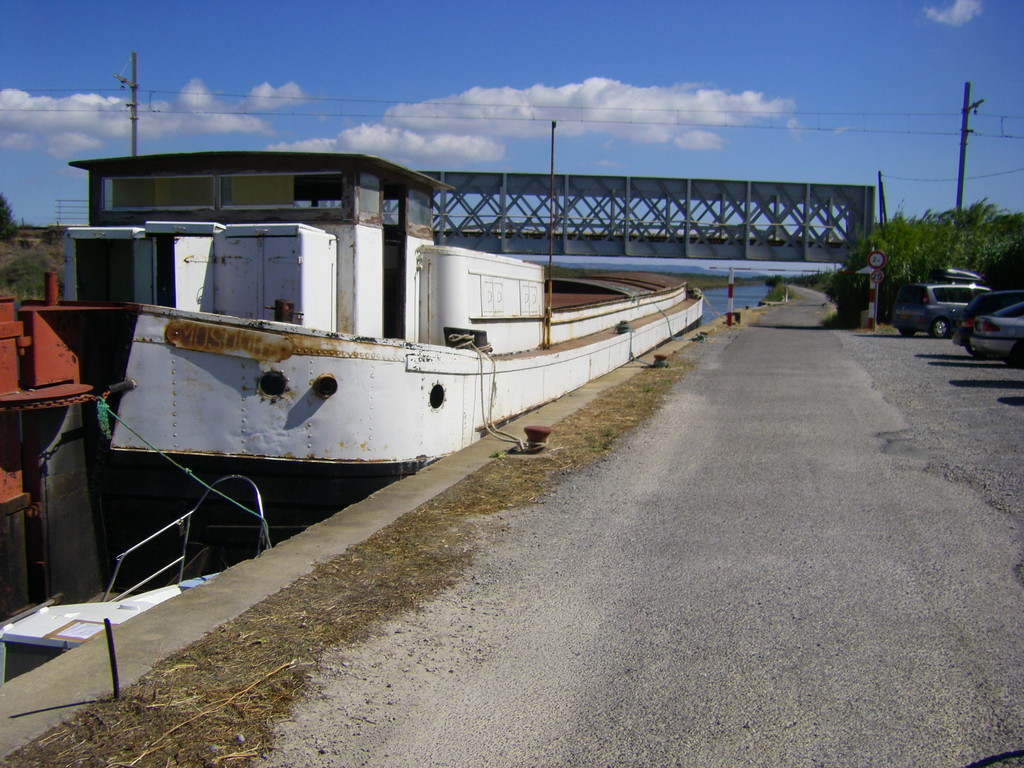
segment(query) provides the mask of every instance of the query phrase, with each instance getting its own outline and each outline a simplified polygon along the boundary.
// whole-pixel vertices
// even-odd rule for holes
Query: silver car
[[[892,317],[892,325],[904,336],[912,336],[917,332],[926,332],[935,338],[948,338],[963,310],[975,297],[991,289],[973,284],[937,284],[915,283],[901,286],[897,294]]]
[[[1005,308],[991,314],[975,318],[975,322],[972,343],[977,350],[988,357],[1004,359],[1007,363],[1016,367],[1024,367],[1024,301]]]
[[[991,314],[1011,305],[1024,302],[1024,290],[1003,290],[981,294],[971,301],[963,310],[953,334],[953,343],[964,348],[973,356],[982,355],[974,347],[972,340],[975,318]]]

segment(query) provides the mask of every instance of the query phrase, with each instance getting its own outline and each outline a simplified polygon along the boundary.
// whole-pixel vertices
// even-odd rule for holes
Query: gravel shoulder
[[[1019,518],[1024,512],[1024,462],[1021,455],[1024,431],[1024,370],[1011,368],[1001,361],[975,359],[948,340],[922,337],[836,333],[846,351],[869,373],[874,386],[908,421],[906,432],[892,436],[892,451],[916,452],[935,475],[973,487],[998,509]]]
[[[663,409],[601,461],[572,473],[535,503],[475,521],[475,560],[458,583],[421,608],[386,623],[371,639],[331,652],[313,675],[314,690],[280,727],[274,751],[256,763],[262,766],[578,766],[614,765],[961,766],[1024,747],[1024,590],[1020,587],[1023,375],[1003,365],[971,360],[946,341],[817,330],[821,302],[809,301],[770,312],[758,327],[690,347],[698,369],[677,386]]]

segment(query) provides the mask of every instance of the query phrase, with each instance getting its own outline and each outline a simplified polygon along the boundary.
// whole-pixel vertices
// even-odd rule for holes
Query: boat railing
[[[264,515],[262,499],[258,488],[252,480],[242,475],[227,475],[209,484],[203,494],[192,508],[181,516],[148,536],[117,556],[112,574],[103,597],[104,602],[110,600],[110,594],[113,589],[125,558],[171,530],[177,528],[181,541],[180,554],[169,563],[161,567],[138,583],[117,595],[113,600],[120,600],[133,593],[153,580],[177,567],[177,584],[183,582],[192,517],[217,485],[228,480],[240,480],[246,483],[252,488],[255,498],[256,510],[253,514],[259,519],[259,531],[256,546],[256,555],[271,547],[269,529]]]

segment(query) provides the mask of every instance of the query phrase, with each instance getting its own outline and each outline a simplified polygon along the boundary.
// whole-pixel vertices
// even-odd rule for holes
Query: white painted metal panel
[[[214,294],[213,273],[214,257],[213,250],[215,233],[224,230],[225,226],[215,222],[148,221],[145,226],[146,236],[170,235],[174,237],[173,250],[174,307],[186,310],[212,312],[214,308]]]
[[[314,228],[303,228],[298,232],[299,252],[299,292],[295,300],[296,322],[304,326],[329,331],[337,331],[337,240],[335,236]]]
[[[214,271],[213,236],[180,236],[175,238],[174,253],[175,304],[178,309],[212,312],[214,304]]]
[[[249,354],[256,346],[240,345],[224,351],[182,348],[168,343],[168,324],[179,321],[209,324],[209,318],[170,310],[142,312],[137,325],[127,373],[140,387],[123,395],[119,414],[141,437],[115,425],[114,448],[144,451],[147,442],[166,451],[307,461],[411,461],[436,458],[471,444],[479,435],[486,414],[498,421],[558,397],[627,362],[666,338],[666,324],[650,322],[629,333],[605,337],[593,344],[556,352],[491,359],[468,351],[401,342],[343,337],[272,323],[261,323],[258,331],[240,323],[224,323],[216,336],[253,332],[285,340],[284,351],[265,360]],[[273,369],[287,378],[287,390],[282,397],[266,397],[258,391],[259,376]],[[700,301],[665,318],[678,331],[700,319]],[[333,375],[340,385],[337,394],[322,400],[311,389],[318,375]],[[434,390],[443,393],[440,404],[431,404]]]
[[[539,345],[543,331],[538,323],[504,322],[509,320],[540,319],[543,315],[543,267],[514,259],[443,246],[428,246],[419,250],[427,276],[421,283],[423,312],[420,319],[426,329],[426,338],[432,344],[444,344],[444,327],[485,330],[495,353],[508,353],[533,349]]]
[[[257,238],[234,233],[234,227],[227,227],[224,231],[216,233],[214,249],[216,257],[214,272],[214,288],[213,311],[218,314],[250,319],[262,316],[263,299],[261,289],[260,271],[262,256],[261,244]]]
[[[215,294],[213,309],[220,314],[257,319],[274,319],[274,304],[279,300],[293,303],[296,324],[332,331],[337,328],[337,260],[336,237],[321,230],[301,224],[256,225],[229,225],[215,236],[216,268],[214,272]]]
[[[420,249],[432,245],[432,241],[413,237],[406,237],[405,301],[404,314],[405,340],[413,342],[420,340],[420,329],[421,315],[420,311],[421,267]]]
[[[108,240],[117,241],[133,240],[143,237],[145,230],[141,227],[70,227],[65,231],[64,246],[64,297],[69,300],[78,300],[78,272],[80,260],[78,254],[78,241]],[[82,268],[89,268],[84,263]]]
[[[354,299],[352,332],[359,336],[370,337],[381,337],[383,333],[383,232],[380,228],[361,225],[354,227],[353,282]]]
[[[599,305],[577,309],[556,311],[553,315],[551,334],[551,343],[556,344],[571,340],[582,338],[609,327],[609,313],[613,311],[606,306]],[[685,286],[681,286],[674,291],[656,296],[646,296],[633,300],[628,308],[618,308],[613,312],[617,320],[634,321],[656,312],[663,313],[687,297]],[[679,332],[682,328],[666,319],[666,328],[670,328],[666,336]]]

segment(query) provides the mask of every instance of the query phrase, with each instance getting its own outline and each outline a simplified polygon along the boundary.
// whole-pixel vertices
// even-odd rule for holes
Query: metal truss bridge
[[[873,230],[874,186],[865,186],[666,178],[557,175],[554,182],[553,213],[554,255],[593,256],[622,256],[776,261],[843,262],[858,240]],[[497,253],[548,255],[552,203],[550,174],[536,174],[435,171],[426,173],[455,188],[435,193],[435,229],[438,243]]]

